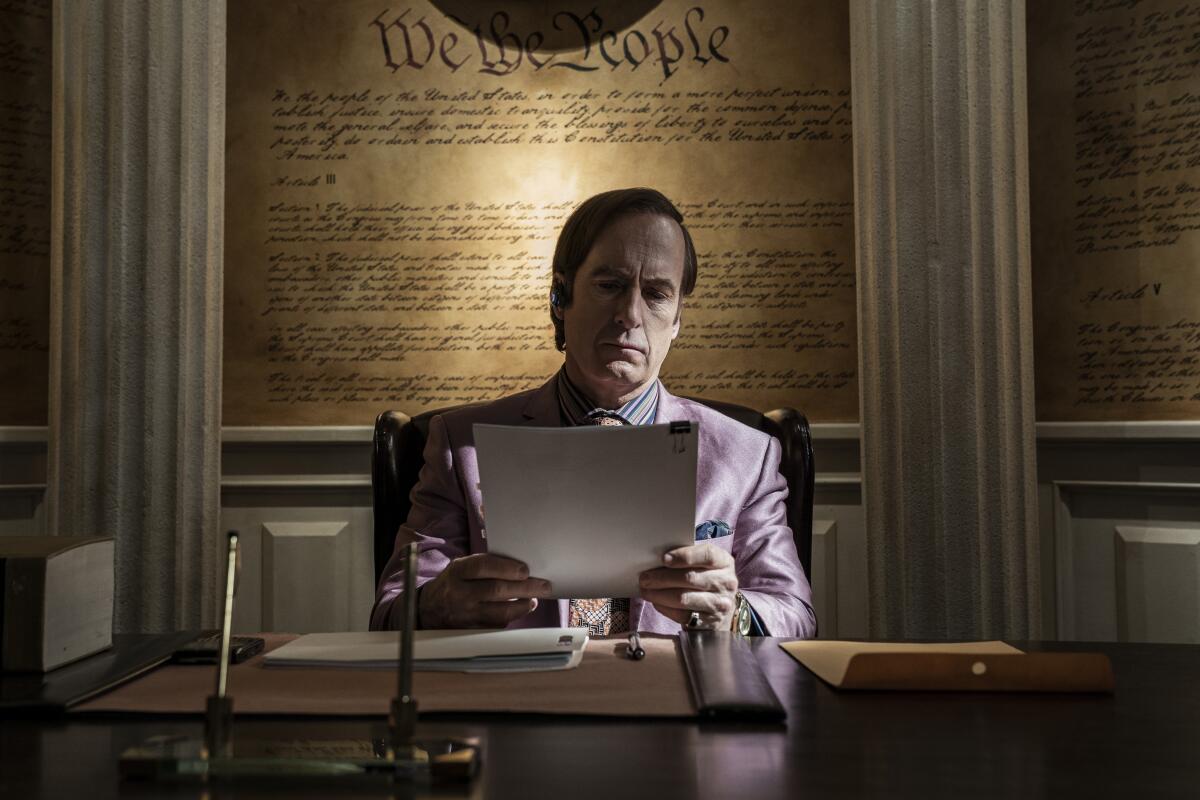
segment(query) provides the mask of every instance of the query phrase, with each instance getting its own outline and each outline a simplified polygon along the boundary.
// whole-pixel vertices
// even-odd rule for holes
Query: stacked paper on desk
[[[537,628],[506,630],[434,630],[414,632],[414,670],[428,671],[493,672],[521,672],[572,669],[580,663],[588,638],[587,628]],[[393,631],[306,634],[266,654],[264,660],[267,666],[338,667],[395,669],[397,665],[400,633]]]

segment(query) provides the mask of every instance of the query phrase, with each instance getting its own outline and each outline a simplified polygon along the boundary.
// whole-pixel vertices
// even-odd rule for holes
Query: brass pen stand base
[[[207,698],[203,738],[180,736],[158,736],[122,753],[118,765],[122,779],[167,782],[292,784],[298,779],[306,785],[330,781],[339,789],[359,786],[377,791],[385,785],[406,790],[466,786],[478,775],[482,756],[478,740],[422,740],[415,737],[418,704],[412,693],[413,651],[412,632],[416,627],[416,608],[412,592],[403,592],[403,626],[398,644],[398,690],[390,705],[386,735],[371,739],[328,740],[255,738],[244,733],[234,737],[233,699],[226,693],[228,672],[233,600],[237,568],[238,534],[231,531],[228,537],[227,566],[221,647],[218,655],[215,693]],[[416,544],[409,544],[405,562],[405,586],[415,586]]]
[[[239,737],[228,755],[211,757],[204,740],[196,737],[162,736],[125,750],[120,757],[119,768],[122,780],[191,783],[293,779],[308,781],[327,779],[340,788],[358,785],[376,790],[389,783],[443,787],[466,786],[478,775],[481,763],[481,750],[477,739],[419,740],[398,752],[390,753],[387,739],[305,740],[258,739]]]

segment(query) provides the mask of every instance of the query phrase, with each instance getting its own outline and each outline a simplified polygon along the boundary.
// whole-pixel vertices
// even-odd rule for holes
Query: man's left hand
[[[639,577],[642,597],[653,605],[661,614],[686,626],[693,612],[699,612],[701,627],[723,630],[730,629],[735,611],[738,585],[733,558],[727,551],[709,543],[685,546],[668,552],[663,557],[664,566],[642,572]]]

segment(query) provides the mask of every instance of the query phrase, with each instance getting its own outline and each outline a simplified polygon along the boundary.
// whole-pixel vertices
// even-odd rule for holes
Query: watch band
[[[749,635],[753,626],[753,614],[749,604],[744,595],[739,590],[736,594],[735,610],[731,627],[733,633],[739,636],[745,636]]]

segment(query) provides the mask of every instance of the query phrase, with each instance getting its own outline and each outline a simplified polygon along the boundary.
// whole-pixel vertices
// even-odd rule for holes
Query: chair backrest
[[[414,417],[395,411],[385,411],[378,416],[375,424],[372,463],[374,526],[374,561],[376,581],[393,552],[396,532],[407,519],[411,506],[411,492],[418,480],[431,419],[438,414],[475,404],[465,405],[425,412]],[[786,513],[803,569],[811,581],[812,520],[814,497],[814,458],[809,423],[803,415],[790,407],[763,413],[738,405],[697,398],[690,398],[753,428],[769,433],[779,440],[782,449],[780,470],[789,488]]]

